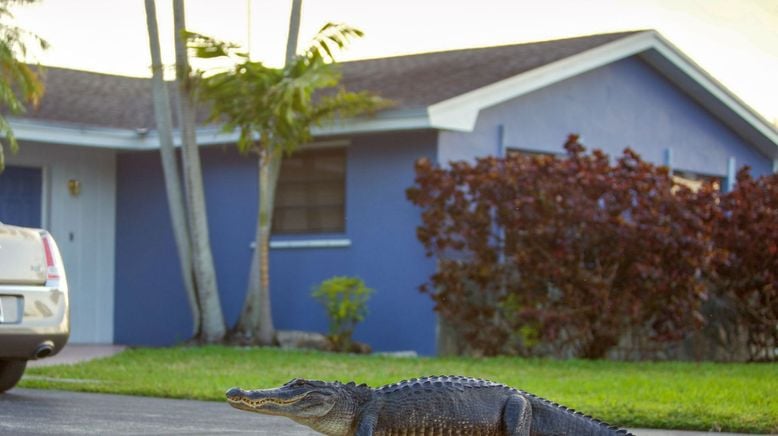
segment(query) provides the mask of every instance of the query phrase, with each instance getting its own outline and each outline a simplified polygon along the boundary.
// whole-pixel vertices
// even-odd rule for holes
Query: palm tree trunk
[[[145,4],[147,19],[147,25],[152,63],[152,91],[157,128],[160,142],[160,152],[169,209],[181,272],[192,317],[192,335],[196,336],[200,330],[200,311],[194,284],[192,270],[191,247],[185,213],[184,201],[180,183],[179,172],[173,142],[171,112],[167,90],[164,80],[163,67],[161,60],[155,0],[145,0]]]
[[[195,133],[195,115],[192,94],[192,86],[184,37],[185,19],[183,0],[173,0],[176,62],[176,75],[178,87],[178,109],[182,138],[182,150],[185,182],[189,215],[190,233],[192,240],[193,268],[197,292],[202,316],[200,338],[205,343],[222,342],[226,331],[222,312],[209,238],[205,200],[200,159]]]
[[[259,223],[256,226],[254,248],[251,261],[249,266],[250,270],[247,288],[244,301],[239,319],[234,329],[235,339],[242,343],[249,344],[257,342],[254,337],[259,328],[260,318],[260,308],[264,305],[261,299],[259,288],[259,243],[260,239],[259,230]],[[267,306],[271,305],[268,299]]]
[[[259,156],[258,175],[259,207],[255,237],[255,247],[250,266],[248,289],[240,317],[235,329],[236,335],[243,341],[265,345],[269,345],[275,343],[275,331],[272,318],[270,287],[269,244],[271,235],[275,193],[282,160],[282,154],[273,152],[266,147],[264,154]],[[286,65],[292,62],[296,53],[300,24],[302,0],[293,0],[286,51]]]
[[[259,292],[260,298],[264,303],[260,308],[260,323],[256,334],[261,344],[270,344],[274,339],[275,333],[273,325],[271,306],[270,286],[269,250],[275,194],[281,163],[281,152],[275,153],[267,153],[268,160],[260,166],[260,206],[257,232],[259,236]]]
[[[286,51],[285,63],[288,65],[295,58],[298,43],[299,29],[300,28],[301,14],[302,0],[293,0],[292,5]]]
[[[249,278],[249,287],[239,321],[236,328],[236,332],[245,342],[263,345],[272,345],[275,341],[275,331],[273,323],[270,290],[269,257],[269,245],[271,234],[274,199],[281,163],[281,154],[271,152],[260,156],[258,160],[258,201],[259,207],[256,225],[255,249],[251,265],[251,272]]]

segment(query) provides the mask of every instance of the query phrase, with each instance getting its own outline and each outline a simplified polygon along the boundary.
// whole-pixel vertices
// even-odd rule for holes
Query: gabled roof
[[[636,31],[586,36],[559,40],[373,59],[342,63],[343,82],[349,90],[370,90],[394,101],[397,105],[371,119],[349,120],[321,129],[319,134],[418,129],[425,128],[467,131],[473,129],[478,113],[483,109],[557,82],[631,56],[638,56],[668,78],[733,129],[773,159],[778,159],[778,131],[655,31]],[[120,148],[153,148],[157,145],[149,79],[124,77],[49,67],[46,72],[46,93],[39,108],[12,122],[17,138]],[[198,138],[202,143],[235,140],[219,134],[215,127],[203,127]]]
[[[344,85],[351,91],[369,90],[396,102],[395,109],[419,109],[527,71],[634,33],[628,32],[524,44],[439,52],[341,63]],[[25,118],[51,121],[86,126],[133,129],[154,129],[156,124],[153,112],[150,79],[126,77],[46,66],[44,72],[46,91],[39,107],[26,114]]]
[[[458,50],[410,55],[341,63],[344,83],[348,89],[357,91],[368,90],[396,101],[402,110],[429,106],[571,56],[640,32],[625,32],[521,44]]]

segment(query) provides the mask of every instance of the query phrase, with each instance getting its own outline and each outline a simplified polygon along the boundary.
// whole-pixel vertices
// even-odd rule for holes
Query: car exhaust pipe
[[[47,341],[40,344],[35,350],[33,354],[35,359],[39,359],[44,358],[50,356],[53,352],[54,347],[52,341]]]

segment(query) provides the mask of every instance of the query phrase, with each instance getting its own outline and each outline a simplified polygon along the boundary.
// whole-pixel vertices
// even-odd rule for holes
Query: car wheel
[[[14,387],[22,377],[27,363],[25,360],[0,360],[0,394]]]

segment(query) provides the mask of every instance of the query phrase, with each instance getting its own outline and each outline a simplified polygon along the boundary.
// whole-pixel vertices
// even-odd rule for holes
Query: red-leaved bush
[[[751,360],[775,360],[778,356],[778,174],[752,179],[748,168],[744,168],[737,174],[737,184],[734,190],[721,197],[714,233],[716,245],[721,255],[715,265],[714,287],[719,296],[733,305],[739,318],[737,323],[747,332],[747,346]]]
[[[679,340],[703,322],[699,309],[706,295],[702,278],[712,258],[712,206],[716,203],[711,189],[696,192],[674,185],[666,168],[649,164],[628,148],[615,163],[599,150],[587,153],[574,135],[566,142],[567,157],[514,154],[504,158],[484,157],[473,163],[452,162],[448,168],[441,168],[424,159],[417,161],[415,185],[407,190],[408,199],[422,208],[422,224],[416,232],[428,255],[438,258],[438,270],[422,288],[436,301],[436,310],[452,324],[472,349],[482,354],[525,353],[601,358],[628,332],[639,331],[653,341]]]

